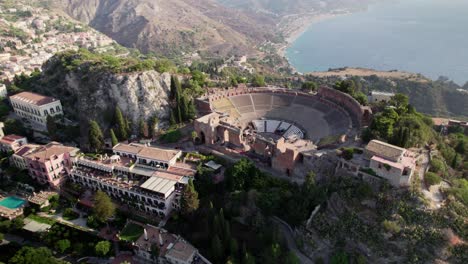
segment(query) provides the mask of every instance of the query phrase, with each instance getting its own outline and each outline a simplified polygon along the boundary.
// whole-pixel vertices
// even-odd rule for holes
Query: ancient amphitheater
[[[285,89],[259,88],[240,88],[227,90],[215,89],[196,102],[200,113],[207,114],[195,121],[195,129],[203,142],[214,147],[225,147],[254,155],[270,162],[272,167],[291,174],[299,161],[304,162],[304,157],[313,155],[317,148],[316,144],[323,138],[340,138],[342,143],[348,139],[352,140],[361,127],[369,122],[372,116],[372,112],[369,108],[360,105],[355,99],[348,95],[327,87],[321,87],[318,92],[313,94]]]
[[[256,93],[249,93],[228,97],[224,97],[212,103],[213,110],[219,112],[228,114],[237,119],[242,126],[252,122],[259,133],[283,134],[287,139],[296,134],[299,138],[306,138],[315,142],[327,136],[345,134],[352,128],[351,118],[344,112],[335,107],[331,107],[312,96],[305,96],[294,94]]]

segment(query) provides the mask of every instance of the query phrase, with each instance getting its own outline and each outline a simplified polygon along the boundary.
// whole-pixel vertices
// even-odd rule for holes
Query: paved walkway
[[[429,156],[429,152],[425,152],[422,154],[421,165],[419,169],[418,176],[419,177],[421,190],[426,199],[430,200],[430,209],[439,209],[442,205],[444,201],[444,197],[441,191],[441,187],[447,187],[446,182],[441,182],[441,184],[431,186],[427,188],[424,180],[424,176],[427,170],[428,170],[430,157]]]
[[[301,264],[313,264],[314,262],[307,256],[300,251],[296,244],[293,232],[290,226],[282,220],[277,217],[273,216],[271,219],[277,224],[284,236],[287,242],[289,250],[291,250],[299,259]]]

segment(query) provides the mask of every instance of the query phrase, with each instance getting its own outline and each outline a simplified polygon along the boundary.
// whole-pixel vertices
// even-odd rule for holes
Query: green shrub
[[[428,186],[436,185],[440,183],[442,180],[440,176],[435,173],[431,172],[427,172],[424,177],[425,181]]]
[[[345,148],[343,149],[342,150],[342,157],[346,160],[351,160],[353,158],[354,154],[354,149],[350,148]]]
[[[161,134],[160,140],[164,142],[165,143],[175,143],[177,142],[182,138],[182,134],[180,130],[178,129],[174,130],[171,130],[166,133],[162,135]]]
[[[445,166],[443,162],[440,158],[433,158],[430,163],[431,166],[430,170],[433,172],[437,173],[439,172],[444,173],[445,171]]]
[[[64,219],[69,220],[73,220],[79,217],[79,214],[72,210],[74,209],[70,208],[66,208],[63,213],[63,215],[62,213]]]
[[[400,232],[401,231],[401,227],[399,226],[397,222],[393,221],[385,220],[382,223],[382,225],[385,230],[385,231],[389,232],[393,234],[396,234]]]

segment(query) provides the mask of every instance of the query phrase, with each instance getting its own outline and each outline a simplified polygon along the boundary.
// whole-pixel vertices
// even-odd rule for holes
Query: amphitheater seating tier
[[[293,102],[294,98],[293,96],[283,95],[272,95],[273,99],[272,105],[277,106],[289,106]]]
[[[252,105],[250,105],[248,106],[239,107],[237,108],[239,112],[239,113],[243,114],[246,113],[250,113],[254,112],[254,109]]]
[[[253,105],[252,100],[249,94],[245,95],[241,95],[232,97],[230,99],[232,102],[237,108],[242,107],[251,106]]]
[[[259,133],[277,133],[281,131],[284,138],[304,138],[306,133],[308,138],[315,141],[328,135],[334,135],[346,133],[352,124],[350,119],[339,106],[322,98],[300,95],[276,93],[255,93],[234,96],[222,99],[212,102],[212,108],[217,111],[226,113],[237,118],[240,122],[245,123],[252,122]],[[290,120],[303,126],[303,130],[287,121],[282,122],[277,120]]]

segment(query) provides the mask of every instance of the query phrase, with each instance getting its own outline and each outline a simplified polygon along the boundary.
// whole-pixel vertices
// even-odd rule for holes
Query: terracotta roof
[[[24,136],[20,136],[12,134],[13,135],[8,135],[3,137],[3,138],[0,139],[0,142],[5,144],[9,144],[13,143],[18,140],[25,138]]]
[[[68,147],[56,142],[53,142],[46,145],[27,155],[26,156],[27,158],[44,162],[50,159],[50,157],[51,157],[55,155],[61,155],[65,153],[68,153],[78,151],[78,149],[73,147]]]
[[[114,146],[113,150],[116,151],[120,151],[128,153],[135,154],[135,155],[139,153],[143,145],[135,144],[126,144],[120,143],[115,146]]]
[[[190,177],[195,176],[196,172],[197,171],[189,168],[184,168],[178,167],[179,164],[174,165],[176,166],[170,166],[167,171],[173,174],[175,174],[183,176],[188,176]]]
[[[162,161],[166,161],[168,162],[174,158],[180,151],[176,150],[172,150],[159,148],[151,147],[143,147],[143,148],[139,153],[140,156],[147,158],[154,159]]]
[[[375,155],[394,161],[398,161],[399,158],[403,155],[406,150],[406,149],[395,146],[381,141],[376,140],[372,140],[366,147],[366,150],[373,153]]]
[[[29,144],[28,144],[19,148],[15,153],[15,155],[20,156],[22,156],[21,157],[27,153],[36,149],[40,147],[39,145]]]
[[[161,178],[166,179],[177,181],[180,181],[181,178],[183,178],[183,176],[173,174],[173,173],[161,171],[156,171],[153,175],[153,177],[157,177]]]
[[[9,97],[11,98],[9,99],[22,101],[26,103],[35,105],[39,106],[48,104],[53,102],[58,101],[58,100],[52,97],[45,96],[38,94],[30,92],[22,92]]]
[[[130,143],[132,144],[125,144],[119,143],[112,149],[115,151],[119,151],[129,153],[146,158],[162,161],[168,162],[174,158],[180,151],[179,150],[167,149],[160,148],[147,146],[140,144]]]

